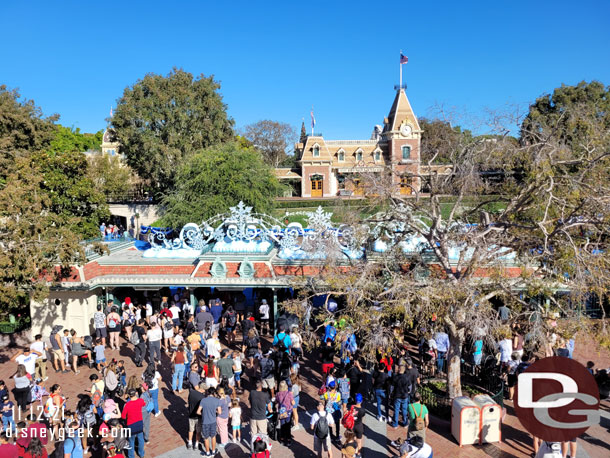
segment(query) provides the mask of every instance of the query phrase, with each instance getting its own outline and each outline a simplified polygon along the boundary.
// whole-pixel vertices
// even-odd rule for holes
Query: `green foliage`
[[[118,156],[110,156],[106,154],[96,154],[89,159],[88,175],[96,191],[107,197],[112,196],[121,196],[128,192],[131,186],[131,171],[129,167],[122,164]]]
[[[0,184],[0,269],[0,311],[28,308],[30,298],[40,301],[47,295],[49,284],[59,280],[69,269],[69,264],[84,260],[84,251],[79,243],[82,236],[95,235],[99,217],[107,215],[107,208],[101,195],[94,190],[92,183],[87,177],[87,163],[84,155],[78,151],[52,152],[52,143],[57,140],[57,116],[45,117],[33,101],[23,100],[17,92],[7,90],[5,86],[0,86]]]
[[[299,142],[305,144],[305,143],[307,139],[307,134],[304,121],[303,120],[302,125],[300,131],[300,137]]]
[[[56,152],[75,152],[98,151],[101,149],[103,131],[101,130],[94,134],[86,133],[81,133],[79,127],[74,130],[68,127],[57,125],[57,130],[55,136],[50,145],[50,150]]]
[[[103,194],[96,190],[88,174],[88,164],[85,155],[79,152],[37,152],[31,158],[42,174],[41,191],[49,197],[45,205],[56,225],[69,227],[75,234],[83,238],[94,237],[98,232],[98,224],[102,219],[106,219],[109,215]]]
[[[454,162],[454,154],[459,144],[472,140],[472,133],[468,130],[462,131],[461,127],[457,126],[453,126],[448,122],[437,119],[430,119],[422,118],[418,121],[423,132],[421,142],[421,162],[426,165],[431,161],[435,164],[450,164]]]
[[[32,100],[22,99],[17,90],[10,90],[4,85],[0,85],[0,188],[4,186],[7,177],[14,168],[18,159],[32,151],[42,150],[48,148],[55,135],[56,129],[54,123],[59,117],[55,115],[48,117],[44,117],[40,108],[36,106]]]
[[[257,212],[269,212],[273,209],[273,198],[281,193],[282,187],[269,166],[264,163],[258,151],[252,148],[244,148],[235,143],[228,143],[208,148],[190,157],[178,171],[175,191],[163,199],[164,216],[161,221],[162,225],[178,228],[189,222],[199,222],[216,214],[226,212],[229,207],[234,206],[240,201],[252,207]]]
[[[167,76],[148,74],[132,86],[125,89],[123,95],[119,100],[111,121],[120,145],[120,152],[124,154],[128,165],[140,176],[149,180],[156,194],[161,196],[166,191],[174,188],[178,168],[199,150],[233,139],[233,121],[227,116],[226,107],[218,90],[221,86],[213,78],[201,75],[195,79],[190,73],[174,68]]]
[[[521,140],[527,144],[532,144],[543,140],[553,132],[553,136],[558,136],[560,141],[578,155],[590,142],[591,137],[596,135],[596,123],[606,129],[610,129],[610,86],[605,86],[596,80],[589,83],[583,81],[575,86],[564,85],[555,89],[552,94],[546,94],[540,97],[530,106],[530,110],[521,127]]]

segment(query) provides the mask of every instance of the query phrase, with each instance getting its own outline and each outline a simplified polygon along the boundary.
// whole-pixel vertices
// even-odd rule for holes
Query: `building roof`
[[[406,120],[412,127],[414,131],[419,131],[421,130],[416,117],[411,106],[404,89],[400,89],[397,93],[388,116],[385,131],[394,131],[399,130],[401,124]]]
[[[294,170],[290,168],[275,168],[274,171],[275,174],[278,179],[295,179],[300,180],[301,176],[298,172],[298,170]]]

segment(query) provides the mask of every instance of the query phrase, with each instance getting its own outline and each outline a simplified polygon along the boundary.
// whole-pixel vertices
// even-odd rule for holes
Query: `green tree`
[[[610,129],[610,86],[604,86],[601,82],[593,81],[589,83],[583,81],[575,86],[564,85],[555,89],[552,94],[545,94],[538,98],[530,107],[528,114],[523,121],[521,127],[521,139],[523,143],[532,144],[543,142],[550,136],[566,146],[575,154],[580,154],[584,151],[600,146],[591,144],[592,139],[599,138],[595,129],[603,128]]]
[[[57,125],[57,130],[55,136],[50,145],[50,150],[56,152],[73,152],[100,151],[102,141],[103,133],[102,129],[94,134],[80,132],[80,128],[72,129],[68,127]]]
[[[54,123],[59,117],[58,115],[44,117],[42,112],[32,100],[23,99],[16,89],[10,90],[4,85],[0,85],[0,187],[4,186],[7,176],[14,168],[19,158],[23,157],[31,152],[47,149],[54,138],[56,131]]]
[[[299,142],[305,144],[305,143],[307,139],[307,134],[304,121],[302,121],[302,125],[300,131],[300,137]]]
[[[124,154],[128,165],[140,176],[149,179],[157,195],[163,194],[167,189],[174,189],[176,173],[181,164],[196,152],[209,146],[224,142],[233,138],[233,121],[228,117],[225,105],[219,92],[220,84],[211,77],[200,76],[195,79],[191,73],[175,68],[166,76],[149,74],[130,87],[126,88],[118,103],[111,121],[120,145],[120,152]]]
[[[421,140],[421,162],[424,164],[432,163],[439,164],[449,164],[453,162],[452,156],[454,155],[456,145],[472,139],[470,130],[463,130],[458,126],[452,126],[450,122],[445,121],[438,119],[432,119],[420,118],[419,123],[423,132]]]
[[[48,196],[45,205],[56,225],[69,227],[75,234],[83,238],[89,238],[97,235],[99,222],[107,218],[109,214],[105,196],[96,189],[88,173],[89,166],[85,155],[80,152],[46,152],[36,152],[32,156],[32,165],[36,164],[43,178],[40,184],[41,191]]]
[[[242,201],[258,212],[269,212],[273,207],[274,197],[280,194],[282,188],[270,167],[263,161],[259,152],[253,148],[244,148],[233,142],[210,147],[192,156],[180,167],[177,178],[175,191],[165,197],[162,203],[163,211],[162,224],[177,229],[190,222],[198,223],[216,214],[226,212],[228,208]]]
[[[122,196],[131,189],[132,175],[129,166],[122,164],[118,156],[110,156],[106,154],[95,154],[89,158],[88,171],[88,175],[96,191],[107,197],[112,196]]]

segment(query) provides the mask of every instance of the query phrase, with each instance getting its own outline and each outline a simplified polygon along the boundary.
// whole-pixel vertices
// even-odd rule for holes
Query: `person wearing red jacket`
[[[129,400],[124,406],[122,414],[122,419],[126,420],[126,426],[130,429],[131,433],[129,438],[130,448],[128,451],[128,458],[134,458],[134,451],[136,438],[138,443],[138,455],[143,458],[145,453],[144,450],[143,421],[142,410],[145,405],[145,401],[139,397],[137,390],[132,388],[128,392]]]

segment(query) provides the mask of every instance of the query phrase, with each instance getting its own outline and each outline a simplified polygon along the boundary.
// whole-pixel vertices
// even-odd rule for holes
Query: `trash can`
[[[501,441],[501,422],[502,410],[501,406],[494,401],[489,395],[482,394],[474,397],[473,400],[480,410],[481,420],[480,444],[499,442]]]
[[[452,402],[451,425],[452,434],[460,446],[474,444],[479,442],[480,416],[480,410],[477,404],[467,396],[455,397]]]

